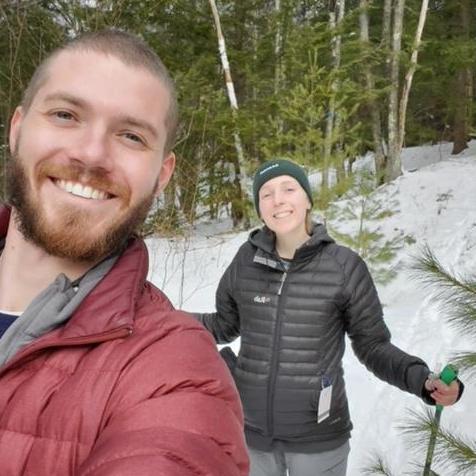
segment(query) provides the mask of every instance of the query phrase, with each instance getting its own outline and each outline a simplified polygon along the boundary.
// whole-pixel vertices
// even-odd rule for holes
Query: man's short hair
[[[167,132],[165,147],[165,153],[171,152],[176,139],[178,123],[178,110],[177,95],[175,85],[167,69],[157,54],[140,38],[127,32],[116,29],[105,29],[100,31],[84,33],[52,51],[39,65],[36,69],[24,93],[21,106],[28,111],[38,91],[47,79],[51,62],[61,53],[65,51],[92,51],[116,57],[128,65],[143,68],[158,78],[165,86],[169,94],[170,102],[165,121]]]

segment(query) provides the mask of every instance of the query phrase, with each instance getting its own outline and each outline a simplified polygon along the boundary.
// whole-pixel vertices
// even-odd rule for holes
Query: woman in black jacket
[[[230,349],[224,351],[241,395],[245,416],[245,428],[251,462],[250,476],[293,476],[345,476],[351,426],[343,376],[342,361],[345,345],[345,333],[350,337],[354,351],[361,362],[379,378],[422,398],[428,403],[452,404],[457,400],[460,387],[456,381],[450,387],[438,380],[429,380],[430,372],[425,362],[404,352],[391,344],[389,331],[384,322],[381,304],[371,277],[363,260],[350,249],[336,244],[327,234],[324,226],[310,222],[312,195],[307,176],[301,166],[286,160],[276,160],[263,164],[255,174],[253,188],[255,206],[265,226],[252,232],[248,240],[239,250],[221,279],[216,296],[216,312],[198,317],[221,345],[241,336],[241,348],[236,362],[230,362]]]

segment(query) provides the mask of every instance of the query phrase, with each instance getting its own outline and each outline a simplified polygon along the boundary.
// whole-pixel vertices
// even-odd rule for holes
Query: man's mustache
[[[108,172],[100,167],[86,167],[82,164],[73,162],[67,165],[48,162],[44,161],[37,166],[37,174],[40,179],[47,178],[76,182],[80,183],[85,186],[89,186],[93,188],[104,192],[113,197],[118,197],[124,200],[128,203],[130,198],[130,189],[124,185],[116,183],[110,179]]]

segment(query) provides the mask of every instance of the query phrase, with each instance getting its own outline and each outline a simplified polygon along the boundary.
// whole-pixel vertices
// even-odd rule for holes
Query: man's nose
[[[72,152],[71,158],[80,162],[87,167],[101,168],[109,171],[112,165],[111,158],[111,147],[109,134],[105,128],[101,126],[97,126],[95,127],[87,127],[83,130],[83,134],[80,136],[75,148]]]

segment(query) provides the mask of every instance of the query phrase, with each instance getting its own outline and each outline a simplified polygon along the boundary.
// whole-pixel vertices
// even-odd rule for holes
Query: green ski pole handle
[[[434,420],[435,425],[431,433],[429,442],[425,464],[423,474],[423,476],[430,476],[434,473],[431,470],[431,466],[436,442],[436,438],[443,408],[443,406],[438,404],[437,403]],[[457,379],[458,371],[455,367],[449,364],[442,370],[438,378],[444,382],[445,384],[450,385],[453,381]]]
[[[458,378],[458,369],[449,363],[441,372],[439,378],[442,381],[448,385],[449,385]],[[443,406],[441,405],[436,405],[436,408],[440,407],[441,410],[443,410]]]

